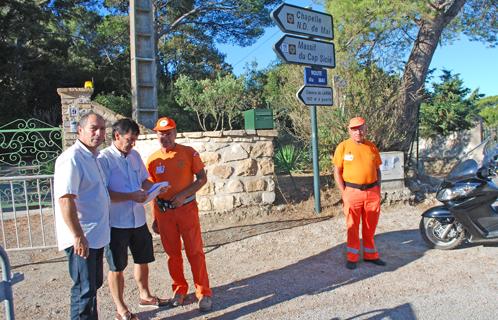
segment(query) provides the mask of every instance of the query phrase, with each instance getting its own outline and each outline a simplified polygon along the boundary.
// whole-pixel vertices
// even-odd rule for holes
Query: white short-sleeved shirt
[[[133,192],[141,189],[143,181],[148,178],[148,173],[142,160],[138,152],[132,149],[125,157],[113,144],[100,152],[99,159],[108,179],[108,188],[112,191],[126,193]],[[120,228],[137,228],[143,226],[146,222],[144,204],[133,201],[120,201],[118,202],[111,202],[110,215],[110,223],[111,227]]]
[[[105,173],[101,167],[96,155],[86,148],[84,144],[77,140],[75,144],[62,153],[56,160],[54,176],[54,197],[55,207],[56,229],[59,250],[63,250],[74,245],[74,236],[65,222],[58,202],[59,198],[67,194],[75,195],[75,202],[79,221],[90,248],[95,249],[101,248],[108,244],[110,240],[109,214],[110,202],[109,194],[106,185]]]

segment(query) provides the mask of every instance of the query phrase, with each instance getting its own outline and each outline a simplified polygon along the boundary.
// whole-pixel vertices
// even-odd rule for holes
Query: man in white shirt
[[[105,249],[105,253],[109,266],[108,281],[111,293],[117,309],[116,320],[138,319],[129,310],[123,299],[124,285],[124,277],[123,272],[127,265],[128,249],[129,247],[134,261],[134,275],[140,293],[139,307],[159,307],[168,305],[168,301],[151,295],[149,288],[148,277],[149,272],[148,264],[154,261],[152,237],[147,226],[143,202],[147,199],[147,191],[154,184],[148,180],[148,173],[138,152],[132,149],[139,134],[139,127],[133,120],[125,118],[119,120],[112,125],[113,144],[101,152],[99,159],[108,179],[108,188],[111,199],[110,215],[111,235],[110,243]]]
[[[67,256],[70,276],[72,280],[70,313],[71,319],[98,319],[97,304],[97,291],[103,284],[103,248],[110,242],[109,214],[110,200],[106,185],[105,175],[97,159],[98,153],[97,149],[105,139],[105,122],[101,115],[91,112],[81,117],[78,126],[78,140],[58,157],[55,165],[54,182],[55,213],[57,237],[59,250],[65,250]]]

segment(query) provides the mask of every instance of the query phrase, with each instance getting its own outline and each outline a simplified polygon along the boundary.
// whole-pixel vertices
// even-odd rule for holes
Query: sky
[[[498,95],[498,48],[489,48],[485,44],[469,40],[463,36],[460,40],[456,40],[453,44],[438,47],[433,57],[430,68],[436,70],[431,82],[439,82],[439,76],[442,69],[450,70],[454,74],[460,74],[460,79],[464,80],[464,86],[473,90],[479,88],[479,92],[489,96]],[[233,70],[236,75],[242,74],[245,70],[246,64],[256,61],[258,65],[258,69],[266,68],[269,64],[278,60],[277,56],[273,51],[273,46],[284,34],[278,27],[274,26],[266,29],[264,35],[253,45],[249,47],[242,47],[227,45],[219,45],[218,48],[222,53],[226,54],[226,61],[233,66]],[[289,0],[285,2],[303,7],[312,6],[312,10],[323,11],[323,7],[314,4],[310,1],[296,0]]]

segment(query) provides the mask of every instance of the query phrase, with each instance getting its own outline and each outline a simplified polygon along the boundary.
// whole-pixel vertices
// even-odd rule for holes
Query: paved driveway
[[[193,295],[189,296],[189,304],[175,309],[151,310],[138,309],[136,292],[130,267],[126,274],[127,287],[125,294],[131,309],[144,319],[397,319],[498,319],[498,245],[468,245],[453,251],[427,250],[419,234],[418,225],[422,208],[405,206],[397,208],[385,209],[381,217],[376,239],[382,258],[389,264],[384,267],[361,263],[354,272],[344,268],[344,220],[340,217],[256,224],[238,228],[224,228],[205,233],[208,267],[214,292],[214,310],[206,314],[198,313]],[[69,283],[64,255],[51,252],[31,255],[24,253],[13,254],[14,271],[24,272],[26,279],[14,287],[17,319],[68,319]],[[158,253],[151,267],[151,286],[159,296],[169,296],[170,285],[164,253]],[[99,311],[102,319],[113,319],[114,309],[107,285],[99,291]],[[39,259],[38,263],[24,264],[22,259]],[[162,251],[157,243],[156,252]]]

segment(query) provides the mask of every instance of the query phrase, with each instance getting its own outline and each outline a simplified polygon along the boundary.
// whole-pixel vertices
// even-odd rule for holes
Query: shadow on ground
[[[416,320],[416,316],[410,304],[406,303],[395,307],[394,308],[374,310],[350,317],[342,320],[366,319],[372,320],[395,319],[412,320]],[[333,318],[330,320],[340,320],[340,318]]]
[[[260,235],[293,228],[320,222],[332,218],[330,217],[320,217],[309,219],[304,219],[280,221],[273,221],[249,225],[237,226],[203,232],[203,238],[207,253],[214,251],[224,245],[234,242],[243,240],[252,237]]]
[[[257,311],[306,295],[315,295],[333,290],[374,276],[380,273],[393,271],[410,263],[422,257],[427,249],[422,243],[418,230],[393,231],[377,235],[376,240],[380,252],[384,253],[383,257],[389,264],[385,267],[380,267],[368,264],[360,263],[358,269],[351,271],[344,268],[344,261],[345,244],[341,244],[320,253],[279,269],[270,271],[237,281],[213,288],[215,299],[214,311],[222,311],[230,308],[223,315],[205,315],[211,319],[232,319],[245,316]],[[392,310],[371,310],[373,319],[383,312],[401,315],[403,319],[414,319],[413,312],[410,306],[401,306]],[[183,313],[167,317],[167,319],[190,319],[199,315],[199,310],[190,310]],[[141,316],[149,317],[156,316],[157,311],[141,313]]]
[[[296,175],[298,174],[283,174],[275,176],[276,190],[276,198],[275,205],[284,204],[297,204],[314,198],[314,178],[312,173]],[[333,180],[331,175],[325,174],[320,176],[320,185],[322,202],[326,201],[332,196],[330,195],[339,192],[332,186],[334,185]],[[334,201],[335,202],[341,198],[338,195]]]

